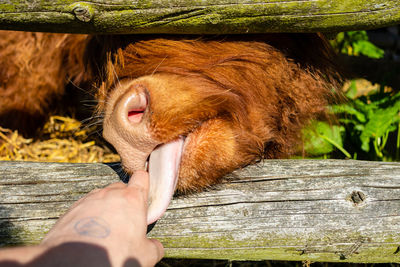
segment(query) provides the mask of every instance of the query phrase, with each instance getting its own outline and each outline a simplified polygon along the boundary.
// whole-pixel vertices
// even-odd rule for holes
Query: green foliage
[[[333,46],[338,52],[352,56],[356,56],[363,55],[372,58],[382,58],[384,54],[384,51],[368,41],[368,36],[366,31],[350,31],[348,32],[342,32],[337,35],[335,40],[331,42]]]
[[[340,126],[316,121],[312,122],[309,127],[304,130],[304,136],[307,141],[304,147],[307,154],[311,156],[322,156],[340,150],[342,154],[348,158],[359,158],[371,160],[394,160],[399,159],[400,135],[400,93],[384,92],[383,88],[370,92],[369,94],[356,97],[356,85],[354,81],[346,94],[347,100],[344,104],[334,105],[330,107],[332,113],[337,115]]]
[[[379,160],[400,160],[400,93],[389,92],[385,92],[383,87],[359,96],[357,85],[353,80],[345,96],[348,99],[342,104],[330,106],[330,111],[338,120],[334,123],[330,123],[318,121],[311,122],[309,126],[303,130],[303,134],[305,142],[304,149],[307,155],[313,157],[344,157],[356,159]],[[372,58],[382,58],[385,52],[368,41],[368,34],[364,31],[352,31],[350,32],[343,32],[338,34],[332,44],[338,52],[353,56],[363,55]]]
[[[345,130],[343,126],[333,125],[329,125],[328,123],[320,121],[312,121],[310,125],[304,131],[303,136],[305,140],[309,140],[305,144],[304,148],[308,155],[313,156],[319,156],[324,154],[328,154],[332,152],[337,148],[337,149],[341,150],[343,146],[342,139],[342,135]],[[346,150],[345,154],[349,157],[351,157]]]

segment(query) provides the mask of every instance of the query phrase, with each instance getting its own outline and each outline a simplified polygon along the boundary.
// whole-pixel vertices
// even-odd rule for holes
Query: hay
[[[42,129],[37,140],[33,139],[26,139],[16,131],[14,131],[0,127],[0,160],[25,161],[54,162],[92,163],[95,162],[113,162],[120,161],[120,157],[105,146],[96,145],[96,140],[90,140],[90,138],[96,131],[95,127],[83,127],[80,122],[72,118],[57,116],[52,116]]]

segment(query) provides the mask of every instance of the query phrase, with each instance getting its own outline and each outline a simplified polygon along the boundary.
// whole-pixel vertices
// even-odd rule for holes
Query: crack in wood
[[[66,197],[71,195],[71,192],[58,192],[60,193],[48,194],[28,194],[30,193],[22,194],[8,194],[8,196],[17,197],[35,197],[33,198],[42,197],[55,197],[64,196]],[[76,191],[78,192],[74,192],[74,195],[83,195],[88,193],[89,191],[80,192]]]
[[[373,13],[377,14],[390,11],[396,12],[400,10],[400,7],[398,6],[394,6],[394,7],[382,9],[373,10],[369,10],[361,11],[363,10],[348,12],[343,12],[323,13],[320,14],[316,13],[311,13],[307,15],[286,15],[289,16],[294,16],[300,18],[318,17],[321,16],[321,17],[326,16],[336,16],[349,15],[364,14],[368,14]],[[279,15],[275,15],[273,16],[279,17]],[[280,15],[283,16],[287,16],[285,15]]]
[[[323,246],[322,244],[321,249],[313,248],[307,248],[307,245],[306,248],[299,250],[295,250],[301,253],[299,254],[301,255],[313,254],[324,253],[333,253],[333,254],[337,253],[331,250],[328,250],[324,249],[324,244]],[[313,244],[313,246],[317,246],[315,245]]]
[[[362,184],[361,186],[360,184],[360,187],[369,188],[384,189],[392,190],[396,189],[400,189],[400,186],[389,186],[373,185],[366,185]]]
[[[229,206],[241,204],[253,204],[272,203],[293,202],[308,202],[323,201],[342,200],[340,199],[328,199],[323,198],[319,199],[295,199],[275,200],[269,200],[249,201],[240,201],[225,203],[207,204],[203,205],[199,205],[180,207],[176,207],[168,208],[168,210],[181,210],[197,208],[219,207],[225,206]]]
[[[60,200],[36,201],[30,201],[12,202],[0,202],[0,205],[18,205],[35,204],[39,204],[50,203],[48,204],[57,203],[68,203],[68,202],[72,204],[73,202],[77,200],[78,199],[68,199],[66,200]]]
[[[18,182],[17,181],[9,182],[0,182],[0,186],[10,186],[29,185],[49,184],[61,184],[78,183],[93,182],[93,179],[80,179],[77,177],[68,177],[69,180],[65,179],[66,180],[34,180],[28,181],[30,180]]]
[[[195,9],[180,11],[160,16],[153,19],[154,20],[146,23],[144,23],[140,26],[146,25],[144,26],[159,25],[166,25],[170,23],[174,23],[178,21],[192,18],[198,16],[209,15],[205,13],[206,11],[205,9],[201,9],[197,8]]]
[[[309,175],[287,176],[281,176],[283,177],[275,176],[267,176],[263,177],[257,176],[250,177],[252,176],[245,176],[245,178],[238,176],[240,180],[236,177],[233,178],[231,182],[230,180],[229,182],[230,176],[224,178],[228,180],[229,181],[224,181],[224,183],[252,183],[265,182],[274,181],[289,180],[306,179],[327,178],[331,178],[352,177],[362,177],[366,175],[364,174],[342,174],[338,173],[340,174],[328,175],[330,174],[324,175]]]
[[[390,198],[386,199],[370,199],[369,202],[387,202],[400,201],[400,198]]]
[[[341,253],[339,253],[339,256],[340,260],[345,260],[350,257],[350,256],[354,254],[358,254],[358,252],[357,252],[359,249],[363,244],[365,240],[361,237],[360,239],[345,251]]]
[[[0,224],[1,222],[1,221],[12,222],[16,222],[35,221],[52,220],[56,220],[60,218],[60,216],[55,216],[53,217],[39,217],[35,218],[21,217],[0,217]]]
[[[195,9],[185,10],[179,11],[167,14],[164,15],[157,18],[158,19],[165,19],[174,18],[179,19],[176,17],[182,17],[183,19],[188,17],[192,17],[193,13],[204,13],[204,10],[199,8],[193,8]],[[198,14],[193,14],[196,15]]]

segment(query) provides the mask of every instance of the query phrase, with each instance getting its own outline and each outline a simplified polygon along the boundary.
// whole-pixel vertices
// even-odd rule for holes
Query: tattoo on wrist
[[[99,238],[106,238],[110,233],[110,228],[106,221],[105,222],[102,218],[96,217],[87,217],[77,221],[74,227],[75,230],[79,235],[84,236]]]

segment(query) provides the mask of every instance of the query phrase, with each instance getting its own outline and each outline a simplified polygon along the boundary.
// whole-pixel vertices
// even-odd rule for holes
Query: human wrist
[[[35,245],[33,246],[29,246],[10,248],[4,248],[0,249],[0,266],[4,263],[10,263],[22,265],[26,265],[33,261],[33,260],[41,255],[46,251],[46,247],[45,247],[41,245]]]

